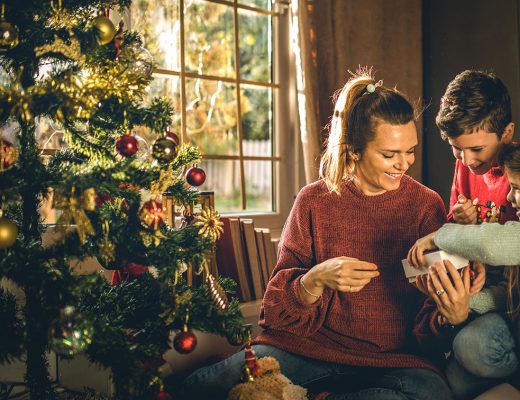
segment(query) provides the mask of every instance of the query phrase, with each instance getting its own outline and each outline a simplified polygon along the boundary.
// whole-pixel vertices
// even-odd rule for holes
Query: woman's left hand
[[[436,303],[439,310],[449,324],[456,325],[463,323],[467,320],[469,313],[470,285],[470,272],[468,267],[462,268],[462,278],[459,272],[450,261],[444,259],[444,266],[439,262],[435,262],[435,264],[429,268],[427,283],[428,291],[430,295]]]

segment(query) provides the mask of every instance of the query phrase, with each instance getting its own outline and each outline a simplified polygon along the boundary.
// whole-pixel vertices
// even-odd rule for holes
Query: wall
[[[487,0],[423,0],[423,38],[424,98],[426,103],[431,102],[423,117],[424,162],[423,177],[424,183],[441,194],[444,200],[448,201],[452,178],[454,162],[449,145],[441,140],[434,121],[439,108],[439,101],[449,81],[459,72],[465,69],[483,69],[495,72],[504,82],[509,89],[512,98],[513,116],[514,120],[520,122],[520,79],[519,26],[518,22],[519,4],[518,0],[498,0],[491,2]]]

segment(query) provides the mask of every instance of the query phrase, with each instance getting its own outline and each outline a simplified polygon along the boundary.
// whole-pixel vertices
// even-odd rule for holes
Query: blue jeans
[[[446,370],[446,375],[454,393],[458,399],[472,397],[492,386],[496,385],[515,372],[519,366],[514,338],[505,319],[499,313],[489,313],[479,317],[471,322],[458,333],[453,342],[453,358],[449,363]]]
[[[404,400],[409,399],[426,400],[430,399],[443,400],[452,398],[449,388],[440,376],[428,370],[411,368],[376,368],[356,367],[327,362],[308,358],[281,350],[275,347],[264,345],[254,345],[254,349],[258,358],[269,355],[274,357],[279,361],[282,373],[290,379],[293,383],[307,388],[310,392],[322,390],[327,391],[334,387],[339,394],[331,395],[331,399],[357,400],[372,399]],[[208,367],[197,370],[186,379],[177,399],[225,399],[228,392],[235,385],[240,382],[244,360],[244,352],[240,351],[227,359]]]

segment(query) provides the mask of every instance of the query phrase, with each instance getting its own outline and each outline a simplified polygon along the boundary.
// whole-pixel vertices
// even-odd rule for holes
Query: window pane
[[[272,6],[271,7],[272,1],[273,0],[239,0],[238,3],[241,4],[258,8],[264,9],[271,10]]]
[[[197,0],[185,2],[185,41],[186,67],[187,71],[194,72],[201,74],[229,77],[235,77],[234,36],[233,7]]]
[[[215,197],[215,207],[220,213],[231,212],[235,212],[241,210],[240,175],[239,162],[236,160],[205,160],[199,165],[206,171],[206,180],[204,184],[198,188],[204,191],[214,191]]]
[[[243,151],[244,155],[257,156],[272,156],[272,89],[268,88],[248,85],[242,85],[242,101],[247,107],[242,107],[243,114],[242,118],[243,134]]]
[[[244,160],[246,195],[247,193],[246,202],[247,211],[261,211],[268,212],[273,211],[273,196],[272,192],[273,184],[273,163],[269,161]]]
[[[271,29],[271,16],[244,10],[239,10],[239,38],[240,60],[240,74],[242,79],[266,82],[271,82],[271,39],[272,32]]]
[[[186,79],[186,111],[187,115],[186,130],[189,139],[200,148],[203,154],[238,155],[237,128],[237,116],[236,85],[219,81],[214,81],[199,79]]]
[[[158,68],[179,70],[180,66],[180,29],[179,6],[178,0],[166,0],[144,1],[134,1],[130,9],[130,17],[132,26],[132,30],[139,32],[142,36],[143,40],[143,46],[151,52],[153,56]]]

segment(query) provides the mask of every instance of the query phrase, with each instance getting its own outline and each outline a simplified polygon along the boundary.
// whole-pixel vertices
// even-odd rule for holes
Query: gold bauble
[[[98,32],[98,42],[102,45],[106,45],[112,41],[116,33],[116,29],[112,21],[106,16],[101,15],[96,17],[94,21],[95,26]]]
[[[17,237],[18,231],[16,224],[12,221],[4,217],[0,217],[0,249],[6,249],[12,246],[15,242]]]
[[[18,45],[19,41],[18,31],[16,27],[8,21],[4,20],[0,20],[0,54],[6,53],[4,52],[15,47]]]

